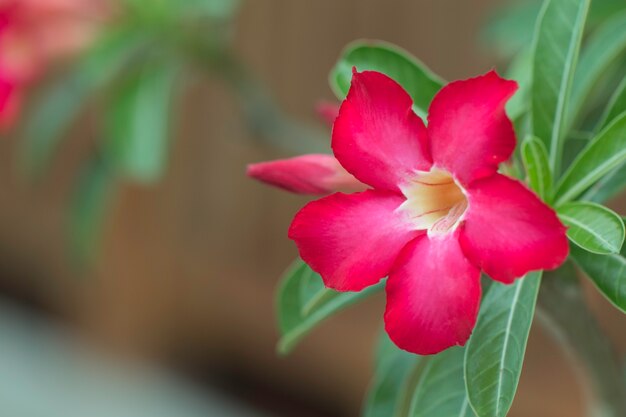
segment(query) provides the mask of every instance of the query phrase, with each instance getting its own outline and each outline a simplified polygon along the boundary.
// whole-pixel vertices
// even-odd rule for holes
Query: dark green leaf
[[[576,263],[591,279],[602,294],[622,312],[626,313],[626,245],[623,245],[621,254],[603,255],[594,254],[575,246],[570,247],[571,256]]]
[[[527,0],[523,1],[516,1],[502,2],[506,4],[498,8],[485,27],[481,36],[484,41],[494,46],[500,55],[507,57],[514,53],[516,53],[532,42],[532,34],[533,26],[541,7],[541,0]]]
[[[125,176],[142,183],[151,183],[161,178],[165,170],[169,146],[170,118],[171,104],[178,70],[170,66],[161,66],[155,65],[146,68],[120,88],[107,110],[107,134],[106,149],[111,159]]]
[[[301,260],[297,260],[289,269],[284,276],[276,298],[279,328],[281,333],[281,338],[277,347],[280,354],[288,354],[303,337],[322,321],[337,312],[367,297],[383,288],[384,282],[366,289],[358,293],[348,292],[338,292],[310,283],[310,281],[321,282],[321,277],[313,271]],[[312,289],[311,293],[303,294],[303,288]],[[310,302],[317,299],[312,307]],[[325,293],[323,297],[318,294],[321,292]]]
[[[605,175],[617,168],[626,161],[626,111],[618,117],[592,140],[579,155],[565,173],[557,188],[556,197],[556,205],[561,205],[577,197]]]
[[[622,163],[620,166],[614,169],[603,177],[595,184],[583,195],[581,199],[601,203],[605,202],[616,195],[626,187],[626,163]],[[622,81],[611,98],[598,124],[598,130],[603,129],[614,120],[622,113],[626,112],[626,76]]]
[[[559,217],[568,228],[567,234],[570,240],[587,251],[599,254],[604,254],[619,253],[623,243],[625,231],[621,217],[609,209],[596,203],[586,202],[571,202],[558,207],[557,212]]]
[[[595,184],[583,195],[582,200],[592,201],[599,203],[603,203],[614,197],[626,187],[626,163],[622,163],[622,165],[609,173]]]
[[[427,363],[422,372],[414,392],[409,417],[474,417],[475,415],[469,403],[465,387],[463,372],[465,349],[460,347],[454,347],[429,358]]]
[[[70,247],[74,256],[79,263],[89,262],[96,253],[104,222],[107,206],[112,197],[116,180],[114,173],[106,161],[96,155],[89,162],[79,177],[79,183],[74,194],[69,214]]]
[[[494,45],[500,54],[507,57],[531,43],[533,27],[541,8],[542,0],[506,0],[498,3],[503,4],[490,19],[481,37],[488,43]],[[594,0],[591,4],[588,19],[588,26],[597,26],[626,8],[626,4],[618,0]]]
[[[568,113],[568,125],[574,123],[594,86],[606,71],[626,50],[626,12],[622,12],[603,23],[593,34],[582,50],[579,63],[576,69]]]
[[[240,6],[241,0],[186,0],[185,7],[189,7],[214,18],[229,18],[233,16]],[[172,0],[176,3],[179,3],[179,0]]]
[[[599,126],[599,130],[605,127],[622,113],[626,111],[626,77],[624,77],[620,84],[611,98],[600,121]]]
[[[411,387],[410,378],[423,358],[398,349],[391,341],[383,331],[377,352],[377,361],[375,373],[364,404],[362,417],[402,417],[406,415],[405,406],[410,395],[409,391]]]
[[[507,102],[506,107],[507,115],[513,120],[517,120],[528,111],[530,104],[530,95],[532,87],[532,71],[533,57],[528,49],[524,49],[517,54],[513,60],[506,73],[506,78],[514,80],[518,82],[519,88],[512,98]]]
[[[422,116],[427,114],[428,108],[432,99],[445,82],[418,60],[405,51],[396,46],[382,42],[376,42],[358,41],[348,46],[343,52],[337,63],[331,72],[329,78],[330,86],[340,100],[344,99],[349,89],[352,77],[352,70],[355,66],[359,71],[372,70],[384,73],[399,83],[409,94],[413,99],[416,112]]]
[[[539,15],[534,42],[533,86],[532,91],[532,122],[534,135],[545,141],[549,154],[551,170],[555,173],[560,172],[560,163],[565,133],[565,125],[572,82],[576,65],[590,0],[546,0]]]
[[[536,301],[541,279],[541,272],[535,272],[517,280],[514,284],[508,285],[494,282],[483,300],[476,326],[466,348],[465,375],[469,400],[478,417],[505,417],[513,402],[522,368],[528,337],[533,318]]]
[[[528,136],[522,145],[522,156],[531,188],[544,200],[549,200],[551,193],[552,181],[552,174],[550,170],[547,151],[542,141],[534,136]]]

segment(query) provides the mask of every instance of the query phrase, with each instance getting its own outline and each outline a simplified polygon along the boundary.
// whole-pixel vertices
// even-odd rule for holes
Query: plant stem
[[[589,416],[596,417],[626,417],[626,387],[622,376],[621,367],[611,343],[586,305],[582,290],[571,265],[567,265],[557,271],[546,273],[539,296],[537,310],[539,319],[567,352],[577,370],[582,377],[582,381],[588,394]]]

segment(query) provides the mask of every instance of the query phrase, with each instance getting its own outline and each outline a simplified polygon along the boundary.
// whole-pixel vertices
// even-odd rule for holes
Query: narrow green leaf
[[[626,77],[621,81],[621,82],[612,96],[600,120],[599,126],[599,130],[605,127],[622,113],[626,111]]]
[[[377,292],[383,288],[384,282],[366,289],[358,293],[348,292],[336,292],[322,287],[303,284],[303,281],[316,280],[321,282],[321,278],[301,260],[297,260],[289,269],[284,276],[276,297],[278,321],[281,337],[278,343],[277,349],[280,354],[288,354],[304,336],[308,334],[312,329],[325,319],[337,312]],[[313,307],[304,308],[307,303],[317,298],[318,300]],[[311,293],[304,294],[302,289],[307,287],[312,289]],[[319,299],[319,291],[330,292]]]
[[[609,209],[596,203],[588,202],[571,202],[558,207],[557,212],[559,217],[568,227],[567,235],[571,241],[580,247],[592,253],[603,254],[619,253],[624,240],[625,230],[621,217]]]
[[[377,352],[377,361],[375,373],[363,406],[362,417],[402,417],[406,415],[405,405],[411,393],[411,376],[423,358],[401,350],[391,342],[386,334],[382,332]]]
[[[530,135],[523,141],[521,152],[528,178],[529,183],[532,189],[544,200],[549,200],[551,194],[552,180],[552,174],[550,170],[547,151],[543,142],[539,139]]]
[[[483,300],[476,326],[466,348],[465,375],[468,396],[473,409],[479,417],[505,417],[510,408],[516,392],[521,372],[529,333],[533,318],[536,301],[541,279],[541,272],[532,272],[509,286],[495,282]]]
[[[532,87],[532,81],[533,55],[527,47],[521,51],[516,55],[505,73],[506,78],[518,81],[519,89],[507,103],[506,108],[507,115],[514,121],[519,120],[528,110],[530,106],[530,95]]]
[[[481,34],[481,38],[487,43],[495,47],[497,51],[501,56],[508,57],[512,53],[518,52],[532,42],[532,29],[541,8],[542,0],[526,0],[524,1],[511,1],[499,2],[496,10],[485,26]]]
[[[570,93],[590,0],[546,0],[539,15],[534,42],[534,55],[532,99],[532,122],[534,135],[545,141],[549,154],[551,170],[555,173],[560,172],[560,163],[565,133],[565,125]]]
[[[200,13],[204,13],[211,17],[220,19],[231,18],[240,7],[241,0],[187,0],[183,6]],[[178,3],[176,0],[174,4]]]
[[[614,197],[626,188],[626,163],[622,163],[622,165],[609,173],[590,188],[581,198],[583,200],[591,201],[599,203],[603,203]]]
[[[603,23],[592,35],[582,50],[578,66],[577,66],[572,89],[568,115],[568,126],[574,123],[589,95],[593,88],[604,73],[626,50],[626,12],[622,12]]]
[[[626,245],[624,245],[620,254],[602,255],[594,254],[584,250],[576,246],[570,248],[571,255],[576,264],[585,272],[603,295],[622,312],[626,313]]]
[[[377,344],[376,346],[374,362],[375,368],[375,372],[377,373],[388,366],[392,361],[392,359],[398,356],[412,357],[416,357],[417,355],[412,354],[399,348],[393,343],[384,329],[381,329]]]
[[[607,174],[595,184],[583,195],[581,199],[599,203],[603,203],[615,196],[626,187],[626,162],[622,164]],[[625,76],[612,96],[604,112],[599,121],[597,130],[601,130],[617,118],[621,114],[626,112],[626,78]]]
[[[619,116],[592,140],[579,155],[565,173],[557,188],[556,197],[556,205],[561,205],[577,197],[605,175],[617,168],[626,161],[626,111]]]
[[[133,77],[118,90],[111,103],[107,112],[107,139],[105,147],[111,158],[125,176],[142,183],[152,183],[161,178],[165,170],[169,148],[170,118],[171,104],[177,76],[177,69],[167,65],[152,65],[140,71],[138,75]]]
[[[143,44],[144,40],[135,30],[121,30],[104,38],[89,51],[63,78],[52,84],[42,93],[34,104],[32,114],[26,121],[25,133],[20,151],[21,164],[28,175],[38,175],[43,173],[69,126],[83,109],[85,103],[90,96],[109,82],[129,63],[132,57]]]
[[[436,75],[421,62],[407,52],[396,46],[378,41],[358,41],[351,44],[344,50],[337,63],[330,73],[329,82],[338,99],[343,100],[347,94],[351,83],[353,66],[359,71],[370,70],[382,72],[398,82],[409,94],[413,99],[416,112],[423,116],[427,113],[431,100],[443,85],[444,81]]]
[[[430,358],[423,371],[414,392],[409,415],[411,417],[474,417],[475,415],[469,403],[465,387],[463,369],[465,349],[460,347],[453,347]]]
[[[69,213],[69,231],[70,247],[73,256],[77,262],[82,264],[90,262],[92,258],[97,252],[107,207],[112,197],[116,180],[114,173],[106,160],[95,155],[87,164],[84,170],[79,177],[79,181],[73,197]]]

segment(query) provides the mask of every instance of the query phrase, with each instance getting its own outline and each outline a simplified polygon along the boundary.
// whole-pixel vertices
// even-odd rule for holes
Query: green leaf
[[[506,72],[506,78],[518,81],[519,89],[507,103],[506,108],[507,115],[512,119],[516,121],[527,112],[530,106],[530,95],[532,87],[532,72],[533,56],[527,48],[519,52],[514,58]]]
[[[386,334],[382,332],[377,353],[377,361],[375,374],[370,386],[363,408],[362,417],[401,417],[406,415],[405,409],[407,401],[410,397],[412,387],[410,381],[413,374],[423,358],[401,350],[392,343]]]
[[[206,14],[214,18],[221,18],[219,19],[231,18],[238,10],[240,6],[241,0],[186,0],[184,6]],[[174,4],[181,4],[178,0],[174,0]]]
[[[577,197],[605,175],[617,168],[626,160],[626,111],[618,117],[593,139],[578,156],[566,172],[558,185],[556,195],[556,206],[561,205]]]
[[[622,165],[609,173],[588,190],[581,199],[584,200],[591,201],[599,203],[603,203],[614,197],[626,187],[626,163],[622,163]]]
[[[592,253],[603,254],[619,253],[624,240],[625,230],[621,217],[609,209],[596,203],[588,202],[571,202],[558,207],[557,212],[560,219],[569,227],[567,233],[570,240],[580,247]]]
[[[622,164],[607,174],[595,184],[583,195],[582,200],[586,200],[601,203],[605,202],[616,195],[626,187],[626,162]],[[626,77],[624,77],[609,102],[598,124],[598,130],[606,127],[609,123],[613,121],[622,113],[626,112]]]
[[[131,58],[143,44],[143,38],[132,30],[120,30],[104,38],[89,51],[64,77],[53,84],[41,94],[25,124],[26,128],[20,151],[21,164],[28,175],[39,175],[43,173],[69,126],[84,108],[85,103],[90,96],[109,82],[129,63]]]
[[[120,88],[110,104],[107,113],[107,137],[105,148],[111,159],[125,176],[142,183],[152,183],[161,178],[165,170],[169,147],[170,117],[171,103],[178,72],[176,68],[166,65],[156,65],[147,67]]]
[[[103,227],[107,206],[111,199],[115,188],[116,178],[107,161],[96,155],[89,162],[79,177],[79,182],[73,197],[69,213],[69,228],[70,248],[74,257],[78,263],[88,263],[97,252],[98,245]]]
[[[599,130],[605,127],[622,113],[626,111],[626,77],[624,77],[611,98],[600,120],[599,126]]]
[[[469,400],[478,417],[502,417],[506,415],[512,404],[517,388],[521,372],[529,333],[533,318],[536,301],[541,279],[541,272],[532,272],[509,286],[495,282],[483,300],[476,326],[466,348],[465,375]]]
[[[531,188],[544,200],[549,200],[551,194],[552,180],[552,174],[550,170],[547,151],[543,142],[539,139],[530,135],[523,141],[521,152]]]
[[[375,372],[378,372],[387,367],[396,356],[415,357],[417,356],[399,348],[393,343],[384,329],[381,329],[375,352]]]
[[[337,312],[381,290],[384,286],[384,282],[368,288],[358,293],[348,292],[337,292],[311,283],[312,280],[321,283],[321,277],[313,271],[302,260],[297,260],[289,269],[284,276],[276,297],[279,329],[282,337],[278,343],[277,349],[279,353],[286,354],[293,350],[297,343],[322,321]],[[305,310],[305,306],[315,299],[319,300],[313,305]],[[303,288],[310,288],[311,292],[303,294]],[[320,292],[328,292],[321,300]]]
[[[463,372],[465,349],[460,347],[454,347],[429,358],[428,362],[422,372],[414,392],[409,415],[411,417],[474,417],[475,415],[469,403],[465,387]]]
[[[532,42],[532,29],[541,8],[541,0],[527,0],[523,1],[511,1],[505,2],[504,6],[500,6],[486,24],[481,34],[481,39],[485,42],[494,46],[500,55],[507,57],[511,54],[519,51]]]
[[[422,116],[426,114],[433,97],[443,87],[444,81],[436,75],[421,62],[407,52],[394,45],[378,41],[374,42],[358,41],[351,44],[344,50],[337,63],[330,73],[329,82],[338,99],[343,100],[347,94],[351,83],[353,66],[359,71],[370,70],[382,72],[398,82],[409,94],[413,99],[416,112]]]
[[[621,254],[601,255],[591,253],[576,246],[570,248],[571,255],[575,262],[589,277],[604,296],[622,312],[626,313],[626,245],[622,247]]]
[[[555,173],[560,172],[560,163],[565,133],[565,120],[573,78],[583,33],[586,18],[589,7],[589,0],[546,0],[539,15],[534,42],[534,55],[532,99],[532,122],[534,135],[545,141],[549,154],[551,170]]]
[[[582,50],[573,83],[568,115],[568,125],[574,123],[594,86],[605,72],[626,50],[626,12],[622,12],[603,23],[592,35]]]

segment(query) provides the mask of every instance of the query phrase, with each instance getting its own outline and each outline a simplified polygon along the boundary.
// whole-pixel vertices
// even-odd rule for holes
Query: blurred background
[[[466,78],[507,64],[500,48],[508,40],[492,25],[491,42],[485,42],[485,25],[504,3],[496,0],[385,1],[381,0],[249,0],[233,5],[228,0],[214,0],[216,13],[209,20],[182,25],[212,37],[205,62],[181,73],[174,103],[166,108],[171,120],[162,171],[144,176],[108,175],[94,169],[108,162],[100,150],[103,121],[113,113],[123,120],[126,106],[101,104],[109,98],[76,101],[77,113],[41,173],[26,174],[22,158],[42,114],[56,110],[39,104],[60,87],[63,76],[77,77],[65,64],[55,66],[32,83],[17,126],[7,130],[0,142],[0,414],[8,416],[263,416],[357,417],[372,371],[372,352],[381,324],[384,300],[381,294],[338,315],[315,330],[289,357],[277,357],[273,294],[280,275],[297,254],[294,246],[285,235],[292,216],[307,199],[257,184],[245,176],[245,164],[328,147],[329,130],[312,109],[321,100],[334,101],[326,77],[345,45],[356,39],[382,39],[404,47],[447,80]],[[582,394],[564,354],[534,325],[520,388],[510,416],[556,417],[581,415]],[[625,319],[590,288],[589,298],[608,334],[626,352]],[[535,2],[524,2],[503,25],[529,38],[512,38],[522,45],[530,39]],[[102,25],[122,25],[124,10],[115,6]],[[133,0],[128,8],[151,9],[151,0]],[[622,214],[626,208],[623,197],[609,204]],[[517,21],[530,14],[531,29]],[[43,141],[50,127],[43,122],[43,134]]]

